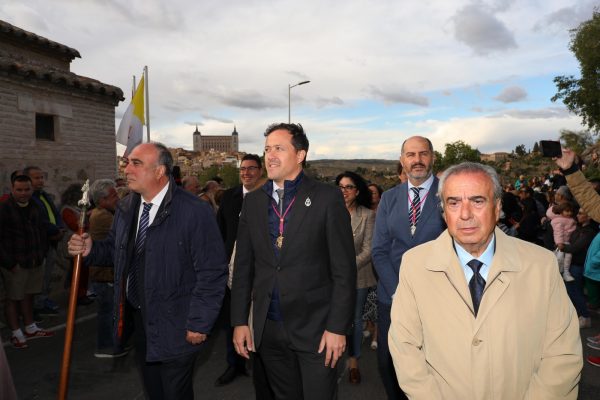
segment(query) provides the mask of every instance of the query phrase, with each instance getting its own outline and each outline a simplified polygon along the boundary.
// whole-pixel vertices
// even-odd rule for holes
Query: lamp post
[[[288,123],[291,123],[291,88],[309,83],[311,82],[308,79],[307,81],[303,81],[293,85],[288,85]]]

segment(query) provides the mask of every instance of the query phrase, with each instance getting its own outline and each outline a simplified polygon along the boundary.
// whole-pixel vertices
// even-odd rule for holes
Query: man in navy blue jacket
[[[200,346],[206,339],[218,315],[224,295],[227,275],[226,258],[222,240],[212,211],[206,203],[177,186],[170,177],[173,161],[167,147],[157,143],[140,144],[130,153],[125,171],[129,187],[133,192],[119,203],[110,233],[105,240],[93,243],[86,233],[83,238],[74,234],[69,242],[69,251],[72,255],[83,254],[88,262],[97,265],[115,265],[115,331],[117,344],[122,339],[124,316],[133,315],[136,350],[147,396],[151,399],[193,399],[193,367]]]
[[[399,282],[399,269],[403,254],[411,248],[437,238],[445,228],[437,196],[438,180],[432,173],[434,154],[432,144],[427,138],[416,136],[408,139],[402,144],[400,161],[409,180],[383,193],[377,212],[375,229],[372,241],[372,259],[379,278],[377,291],[378,303],[378,364],[381,377],[389,400],[406,399],[398,384],[389,350],[387,337],[390,326],[390,315],[392,299]]]

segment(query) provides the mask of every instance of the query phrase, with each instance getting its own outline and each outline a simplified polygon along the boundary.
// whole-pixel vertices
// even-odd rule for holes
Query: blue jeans
[[[114,289],[112,283],[104,282],[93,282],[92,287],[97,296],[96,300],[98,304],[97,311],[97,349],[100,350],[116,351],[114,344],[113,314],[114,302]]]
[[[369,288],[361,288],[357,289],[357,293],[355,307],[353,332],[352,337],[350,342],[349,355],[351,357],[360,358],[361,353],[362,335],[362,318],[364,307],[366,301]]]
[[[584,267],[579,265],[571,264],[569,271],[575,280],[571,282],[565,282],[566,287],[568,295],[577,311],[578,316],[586,318],[590,317],[585,298],[584,293],[583,273]]]

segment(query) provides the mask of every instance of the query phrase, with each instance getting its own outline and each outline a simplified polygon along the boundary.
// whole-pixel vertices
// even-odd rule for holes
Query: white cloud
[[[493,52],[507,50],[518,47],[513,34],[502,21],[501,21],[483,5],[477,4],[469,4],[458,11],[452,19],[455,26],[455,36],[457,40],[464,43],[468,46],[477,54],[482,55],[486,55]]]
[[[511,103],[518,102],[527,98],[527,91],[519,86],[510,86],[503,89],[501,93],[494,97],[495,100],[505,103]]]
[[[288,85],[310,79],[312,83],[292,89],[292,120],[303,122],[311,140],[310,158],[397,158],[400,142],[410,134],[450,134],[460,127],[476,137],[474,127],[494,133],[480,136],[497,150],[515,148],[509,137],[516,128],[507,121],[518,121],[533,128],[521,132],[522,140],[533,141],[545,132],[558,132],[561,126],[579,129],[570,117],[551,110],[548,91],[555,90],[551,77],[577,73],[578,64],[568,49],[569,37],[567,30],[533,29],[532,14],[552,26],[567,20],[557,12],[568,7],[580,19],[587,8],[566,0],[520,0],[443,0],[398,2],[390,0],[371,2],[356,0],[327,2],[308,0],[302,2],[257,0],[233,1],[149,0],[119,1],[27,0],[5,0],[0,3],[0,14],[5,21],[80,50],[82,57],[71,64],[72,71],[122,88],[127,98],[117,109],[118,118],[130,101],[131,75],[140,76],[143,66],[148,64],[152,135],[170,145],[191,148],[193,128],[187,122],[202,121],[202,134],[230,134],[236,124],[242,149],[259,153],[264,143],[263,131],[272,122],[287,121]],[[516,81],[527,94],[527,110],[500,110],[492,98],[498,91],[498,83],[507,87]],[[478,119],[465,118],[476,110]]]
[[[373,97],[387,104],[396,103],[411,104],[425,107],[429,105],[429,101],[427,97],[416,93],[414,93],[402,88],[391,88],[381,89],[371,85],[367,90]]]

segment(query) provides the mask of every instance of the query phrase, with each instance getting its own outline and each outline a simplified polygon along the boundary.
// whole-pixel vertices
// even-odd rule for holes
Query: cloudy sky
[[[562,104],[549,101],[556,91],[553,78],[558,75],[578,75],[578,64],[569,49],[569,29],[590,18],[596,1],[579,0],[404,0],[343,0],[242,0],[129,0],[3,0],[0,4],[0,19],[79,50],[83,57],[72,62],[72,71],[122,88],[127,98],[117,109],[116,127],[129,102],[133,75],[140,75],[145,64],[149,67],[151,136],[169,146],[191,148],[196,123],[203,134],[230,134],[236,124],[242,151],[260,152],[264,141],[262,133],[271,122],[288,121],[288,85],[309,79],[311,83],[291,89],[292,121],[302,123],[310,139],[309,159],[334,158],[374,158],[397,159],[402,141],[412,134],[428,136],[442,153],[445,143],[463,140],[483,152],[510,151],[519,143],[531,148],[538,139],[557,139],[561,128],[581,130],[581,119],[568,113]]]

